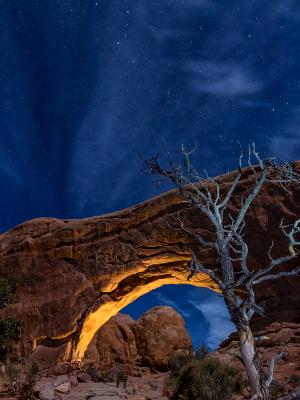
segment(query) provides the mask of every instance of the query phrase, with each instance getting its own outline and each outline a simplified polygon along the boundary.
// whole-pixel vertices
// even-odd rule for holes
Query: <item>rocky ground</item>
[[[74,366],[61,360],[64,350],[64,346],[53,347],[51,341],[45,345],[39,345],[31,355],[28,362],[38,364],[39,370],[39,378],[35,388],[39,400],[119,399],[144,400],[163,400],[167,399],[164,391],[169,359],[178,352],[192,352],[192,343],[183,319],[177,311],[170,307],[154,307],[144,314],[139,320],[135,321],[128,315],[119,314],[111,319],[97,332],[86,353],[84,360],[80,365],[80,369],[74,370]],[[13,378],[8,364],[4,374],[7,383],[13,387],[26,380],[25,365],[21,366],[16,362],[10,366],[16,371]],[[2,398],[7,398],[9,391],[2,387]]]
[[[76,379],[72,379],[72,384],[65,383],[55,388],[54,392],[55,394],[54,400],[83,400],[87,399],[102,400],[151,400],[166,400],[169,398],[164,395],[164,389],[165,381],[168,375],[167,373],[162,373],[160,374],[151,374],[140,377],[129,377],[126,383],[121,383],[85,382],[76,383]],[[47,382],[45,387],[53,387],[54,382]],[[52,397],[44,397],[44,400],[52,400]],[[66,390],[69,389],[67,393],[62,393],[62,391]],[[42,381],[38,384],[41,385]]]
[[[62,375],[55,377],[44,377],[39,380],[35,387],[37,398],[41,400],[88,400],[86,399],[103,400],[168,400],[169,396],[165,389],[165,384],[168,377],[168,373],[161,373],[153,374],[149,373],[139,377],[129,376],[126,382],[93,382],[89,375],[78,370],[66,375]],[[0,386],[0,399],[15,400],[16,397],[9,396],[9,392]]]

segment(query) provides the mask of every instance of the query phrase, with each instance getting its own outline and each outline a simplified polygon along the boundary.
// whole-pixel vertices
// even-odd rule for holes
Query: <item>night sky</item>
[[[262,154],[289,160],[299,158],[300,136],[300,89],[299,80],[300,50],[300,4],[298,0],[225,0],[81,0],[0,0],[0,83],[1,87],[0,130],[0,185],[0,230],[4,231],[28,219],[43,216],[79,218],[113,211],[141,202],[166,188],[156,189],[150,180],[141,173],[138,152],[147,156],[161,150],[165,142],[173,153],[181,143],[199,145],[195,164],[214,175],[236,166],[237,140],[245,144],[255,141]],[[165,287],[144,297],[128,310],[135,316],[155,304],[172,304],[183,312],[196,345],[204,341],[213,349],[221,338],[212,338],[212,326],[219,326],[225,337],[231,328],[220,297],[207,291],[188,287],[183,296],[175,287]]]

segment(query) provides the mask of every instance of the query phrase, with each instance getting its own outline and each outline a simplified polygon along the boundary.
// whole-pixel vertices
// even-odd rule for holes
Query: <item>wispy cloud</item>
[[[191,287],[184,288],[186,296],[184,299],[175,298],[171,298],[166,291],[162,290],[156,291],[155,295],[160,305],[161,304],[168,305],[178,310],[186,319],[187,325],[190,326],[194,343],[205,343],[211,350],[216,349],[223,340],[231,333],[235,330],[234,324],[230,321],[230,317],[223,298],[210,290]],[[208,330],[203,328],[203,323],[208,324]],[[191,322],[196,320],[199,322],[196,325]]]
[[[237,64],[232,64],[220,63],[212,61],[197,61],[193,62],[190,62],[185,65],[185,69],[189,73],[191,88],[198,93],[204,93],[221,97],[235,97],[251,95],[260,91],[263,86],[262,82],[253,76],[244,66]]]
[[[209,327],[208,337],[206,339],[206,343],[209,348],[213,349],[217,348],[222,340],[235,330],[235,328],[233,324],[230,320],[228,312],[225,306],[224,300],[220,297],[213,294],[203,299],[194,298],[187,300],[193,307],[201,312],[206,320],[208,321]]]
[[[175,300],[171,300],[168,296],[165,295],[161,292],[156,292],[155,295],[158,301],[163,304],[167,305],[174,308],[180,312],[185,318],[187,318],[191,317],[191,314],[185,310],[184,305],[183,305],[179,302]]]

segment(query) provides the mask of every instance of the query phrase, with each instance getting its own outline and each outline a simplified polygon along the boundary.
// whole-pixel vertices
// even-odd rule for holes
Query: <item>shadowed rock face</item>
[[[127,364],[129,365],[137,363],[139,356],[138,356],[136,340],[133,329],[136,322],[128,315],[119,313],[107,322],[99,329],[88,347],[83,361],[86,363],[92,363],[103,368],[111,367],[117,363]]]
[[[22,224],[0,236],[0,274],[17,278],[19,301],[1,310],[0,316],[10,314],[21,315],[25,322],[22,351],[27,352],[38,343],[53,345],[68,342],[66,356],[76,360],[81,359],[87,346],[98,329],[112,316],[140,296],[162,285],[187,283],[217,290],[215,284],[202,274],[187,282],[187,270],[191,247],[207,267],[213,267],[217,262],[216,255],[208,248],[199,247],[189,235],[173,227],[178,227],[178,211],[182,212],[182,218],[191,229],[196,228],[206,239],[211,237],[211,228],[207,220],[194,209],[187,206],[175,192],[171,191],[134,207],[110,214],[78,220],[62,220],[50,218],[40,218]],[[255,268],[267,263],[266,253],[273,238],[275,244],[273,252],[274,256],[287,254],[287,242],[278,228],[281,217],[291,223],[300,213],[300,192],[295,184],[288,192],[276,185],[266,184],[247,215],[246,237],[250,251],[249,264]],[[300,277],[271,282],[257,288],[257,296],[268,312],[268,318],[255,321],[259,328],[273,321],[291,321],[300,324]],[[235,213],[241,196],[249,192],[254,181],[250,171],[244,170],[244,176],[230,205],[231,213]],[[235,175],[231,173],[223,177],[221,194],[230,187]],[[295,163],[296,170],[300,170],[300,163]]]

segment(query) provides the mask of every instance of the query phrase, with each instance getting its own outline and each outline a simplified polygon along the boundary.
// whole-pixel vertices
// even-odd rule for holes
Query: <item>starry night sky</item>
[[[0,0],[0,83],[1,87],[0,130],[0,183],[2,188],[0,202],[0,230],[5,230],[33,217],[46,216],[79,218],[114,211],[145,200],[159,192],[142,173],[137,154],[152,155],[167,142],[172,152],[182,143],[189,145],[198,144],[197,166],[214,175],[235,167],[238,139],[245,145],[254,140],[263,155],[277,156],[284,161],[299,158],[300,134],[300,87],[299,83],[300,5],[298,0],[221,0],[47,0]],[[212,324],[211,305],[223,315],[224,333],[230,327],[219,297],[200,289],[188,288],[190,303],[180,297],[174,287],[166,287],[150,294],[131,306],[130,312],[136,316],[144,309],[158,303],[176,304],[177,308],[186,312],[186,319],[196,344],[204,341],[214,348],[209,335]],[[190,316],[200,321],[196,329]]]

